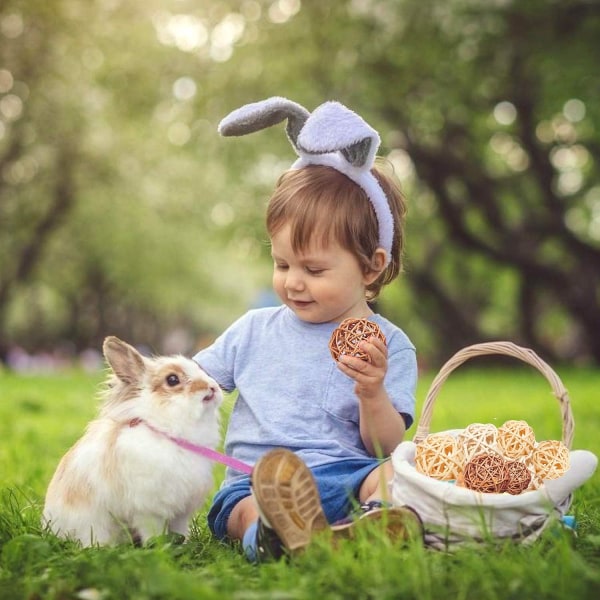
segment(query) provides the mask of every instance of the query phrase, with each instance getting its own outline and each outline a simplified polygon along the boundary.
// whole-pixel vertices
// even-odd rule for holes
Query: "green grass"
[[[42,529],[39,521],[45,488],[62,454],[77,439],[96,408],[95,391],[101,377],[74,373],[50,376],[26,377],[0,373],[0,599],[105,599],[114,598],[217,599],[390,598],[417,599],[596,598],[600,590],[600,478],[598,473],[577,492],[573,510],[579,522],[579,535],[575,539],[561,531],[549,531],[530,548],[517,545],[480,546],[446,554],[425,549],[416,544],[406,548],[394,547],[375,527],[354,542],[344,542],[333,550],[326,540],[319,540],[302,556],[287,562],[250,566],[236,548],[212,540],[205,524],[205,508],[198,513],[190,540],[181,546],[161,537],[145,548],[124,545],[114,548],[81,549],[74,543],[59,540]],[[525,418],[534,428],[538,438],[561,438],[561,419],[558,405],[543,377],[531,368],[483,371],[465,367],[450,376],[436,400],[431,431],[462,427],[472,422],[491,422],[498,425],[510,418]],[[569,392],[576,422],[574,446],[599,453],[600,411],[597,407],[600,371],[567,370],[559,373]],[[419,411],[432,376],[424,375],[418,389]]]

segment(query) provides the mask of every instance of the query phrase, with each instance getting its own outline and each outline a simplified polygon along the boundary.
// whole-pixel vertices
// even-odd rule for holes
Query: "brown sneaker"
[[[358,531],[364,525],[375,522],[380,523],[380,528],[392,542],[405,542],[411,540],[424,540],[423,524],[421,519],[414,509],[407,506],[398,507],[390,506],[378,501],[373,501],[361,505],[355,514],[340,522],[336,523],[331,527],[334,539],[354,539]]]
[[[260,516],[258,539],[258,559],[277,558],[282,554],[281,548],[277,548],[277,541],[287,554],[294,554],[306,547],[310,543],[313,533],[327,529],[329,526],[321,505],[317,487],[311,472],[301,459],[288,449],[278,448],[267,453],[260,458],[253,469],[251,486]]]

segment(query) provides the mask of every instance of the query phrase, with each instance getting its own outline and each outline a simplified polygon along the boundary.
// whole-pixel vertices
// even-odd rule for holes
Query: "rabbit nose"
[[[209,385],[208,390],[204,398],[203,397],[203,402],[207,403],[212,401],[216,398],[217,394],[217,390],[216,386],[212,385]]]

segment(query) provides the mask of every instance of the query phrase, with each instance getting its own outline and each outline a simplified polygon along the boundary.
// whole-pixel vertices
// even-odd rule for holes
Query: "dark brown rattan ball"
[[[464,486],[475,491],[490,493],[500,493],[506,491],[509,481],[509,472],[505,460],[497,454],[479,454],[471,459],[465,466],[463,476]]]
[[[329,344],[329,348],[333,358],[337,361],[341,355],[348,355],[357,357],[363,360],[370,361],[369,355],[359,350],[359,346],[360,342],[374,336],[386,343],[386,338],[377,324],[365,318],[357,319],[348,318],[342,321],[338,327],[333,331]]]
[[[509,482],[505,491],[513,495],[518,495],[528,488],[532,477],[531,473],[525,464],[517,461],[508,461],[506,464],[509,474]]]

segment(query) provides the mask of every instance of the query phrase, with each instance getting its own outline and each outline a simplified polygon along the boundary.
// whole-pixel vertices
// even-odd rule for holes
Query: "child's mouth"
[[[289,301],[292,307],[299,309],[303,309],[312,304],[312,301],[311,301],[290,300]]]

